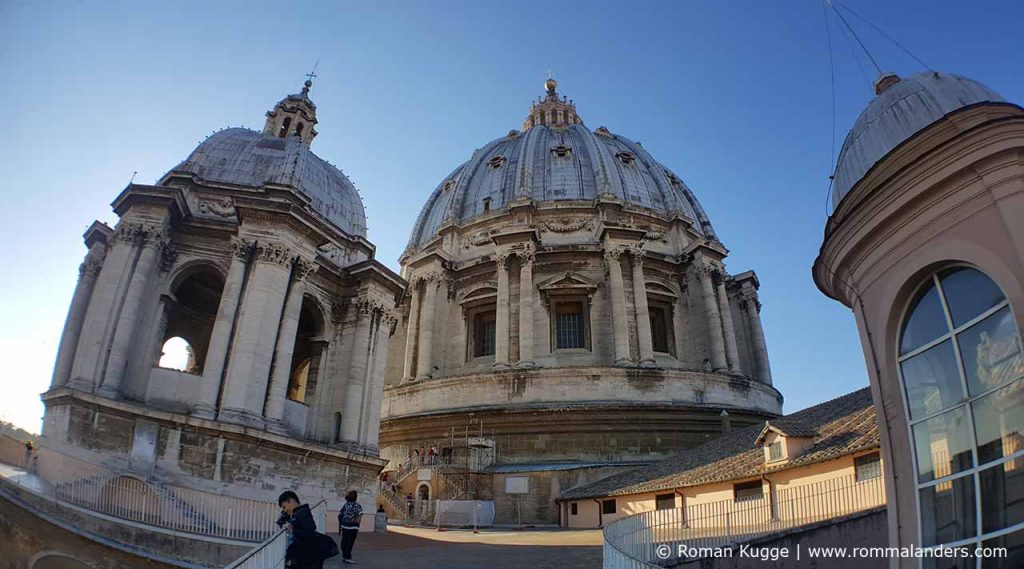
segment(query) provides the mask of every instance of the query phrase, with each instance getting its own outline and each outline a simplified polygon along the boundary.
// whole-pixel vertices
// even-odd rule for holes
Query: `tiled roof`
[[[780,418],[779,423],[800,425],[802,429],[815,431],[813,446],[781,465],[770,467],[765,465],[763,448],[753,445],[764,427],[756,425],[737,430],[697,447],[683,451],[660,462],[619,473],[610,477],[567,490],[559,497],[560,501],[651,492],[752,477],[766,472],[821,462],[879,446],[879,435],[869,388],[868,387]]]

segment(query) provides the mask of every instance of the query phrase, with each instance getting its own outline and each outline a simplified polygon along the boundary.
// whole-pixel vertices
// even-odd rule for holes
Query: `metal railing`
[[[187,533],[259,543],[273,534],[279,508],[272,503],[228,496],[150,481],[76,458],[70,455],[42,447],[34,451],[32,461],[34,473],[23,479],[19,477],[15,482],[22,485],[31,485],[33,490],[48,497],[93,511],[130,521]]]
[[[227,569],[283,569],[285,565],[287,548],[290,536],[283,528],[275,532],[272,536],[224,568]],[[326,526],[326,502],[322,500],[311,509],[311,511],[318,530],[322,533]]]
[[[267,502],[225,496],[168,485],[147,482],[135,477],[106,473],[72,479],[53,486],[54,496],[59,500],[119,518],[183,532],[254,542],[264,540],[274,532],[279,508]]]
[[[605,527],[603,550],[605,569],[655,568],[669,566],[684,560],[705,557],[709,551],[790,529],[874,508],[885,504],[884,478],[880,476],[861,481],[850,475],[752,496],[742,500],[727,500],[670,509],[648,511],[616,520]],[[680,557],[680,546],[684,546],[688,553]]]

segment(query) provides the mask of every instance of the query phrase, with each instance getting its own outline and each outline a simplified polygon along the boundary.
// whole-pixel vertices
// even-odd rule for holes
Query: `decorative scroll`
[[[230,199],[219,200],[215,199],[202,199],[198,201],[198,211],[203,214],[224,218],[232,217],[235,213],[235,209]]]

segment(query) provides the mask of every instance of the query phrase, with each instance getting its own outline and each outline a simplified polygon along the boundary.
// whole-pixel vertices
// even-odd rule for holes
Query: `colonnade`
[[[651,367],[656,365],[647,289],[644,269],[645,253],[640,245],[606,246],[604,256],[607,271],[615,365]],[[494,368],[499,369],[514,367],[533,367],[535,354],[534,313],[536,302],[534,271],[535,249],[530,245],[524,248],[501,248],[494,254],[497,285],[495,315],[496,334]],[[739,344],[726,284],[724,269],[714,261],[697,258],[691,265],[697,288],[695,297],[702,306],[707,327],[710,365],[714,371],[742,375]],[[414,278],[411,286],[403,379],[404,383],[432,378],[438,364],[433,357],[435,328],[437,324],[437,290],[444,282],[439,270],[433,269]],[[751,339],[756,378],[766,384],[771,381],[763,333],[755,300],[743,300],[740,304]],[[510,260],[514,255],[519,261],[519,362],[510,362],[511,321]],[[634,313],[631,318],[622,263],[623,254],[632,262],[631,283]],[[635,324],[637,358],[631,355],[630,324]],[[755,299],[753,291],[745,291],[743,299]],[[684,333],[677,328],[676,335]]]

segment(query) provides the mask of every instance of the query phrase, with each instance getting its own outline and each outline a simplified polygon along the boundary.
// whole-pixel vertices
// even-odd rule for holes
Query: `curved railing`
[[[285,565],[285,558],[290,535],[284,529],[280,529],[269,538],[224,568],[227,569],[283,569]],[[312,514],[318,530],[322,533],[326,526],[326,502],[322,500],[312,508]]]
[[[851,475],[734,500],[726,500],[671,509],[647,511],[616,520],[604,527],[604,569],[644,569],[670,566],[679,562],[708,556],[711,551],[794,528],[874,508],[885,504],[884,478],[879,476],[859,482]]]

